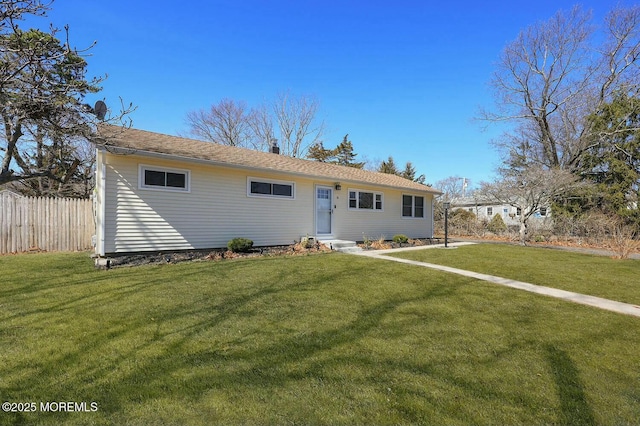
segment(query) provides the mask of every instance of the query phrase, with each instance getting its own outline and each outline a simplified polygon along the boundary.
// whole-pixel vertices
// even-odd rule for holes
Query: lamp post
[[[444,209],[445,221],[445,248],[448,248],[448,211],[450,207],[450,202],[444,202],[443,205]]]

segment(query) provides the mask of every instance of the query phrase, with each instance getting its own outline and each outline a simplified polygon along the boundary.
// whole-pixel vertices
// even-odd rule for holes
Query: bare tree
[[[500,143],[509,162],[515,154],[518,160],[553,168],[574,170],[580,157],[589,146],[591,129],[587,117],[595,112],[621,88],[633,95],[639,92],[640,82],[640,5],[629,8],[617,7],[607,15],[603,32],[597,39],[605,40],[599,45],[594,44],[595,28],[592,24],[591,14],[577,7],[566,13],[561,11],[549,20],[533,25],[522,31],[514,41],[507,45],[501,55],[491,83],[495,91],[497,106],[495,111],[481,111],[480,118],[492,121],[509,121],[517,124],[515,131],[507,135]]]
[[[191,135],[199,139],[223,145],[236,146],[255,149],[256,147],[250,121],[251,114],[247,109],[245,102],[224,98],[218,104],[212,105],[208,111],[203,109],[196,111],[192,111],[187,114],[186,121]]]
[[[264,151],[268,150],[272,145],[278,141],[275,135],[273,119],[266,104],[264,104],[252,110],[249,116],[249,124],[253,132],[256,149]]]
[[[434,187],[443,193],[443,199],[447,201],[451,200],[465,197],[467,194],[467,189],[470,183],[469,179],[458,176],[453,176],[440,180],[435,183]]]
[[[309,147],[319,142],[324,132],[324,122],[318,121],[317,116],[319,105],[317,99],[307,96],[293,97],[290,93],[286,92],[278,95],[273,105],[274,118],[279,132],[279,139],[281,151],[284,154],[293,157],[304,157]]]
[[[528,224],[529,219],[543,208],[550,208],[552,203],[578,186],[577,179],[573,174],[565,170],[530,166],[523,170],[501,169],[501,178],[492,183],[482,182],[477,195],[484,200],[498,204],[506,204],[519,209],[520,229],[520,240],[523,245],[526,241]]]
[[[188,133],[199,139],[226,145],[243,147],[258,150],[268,150],[274,143],[279,142],[281,154],[293,157],[304,157],[309,147],[319,142],[324,130],[324,123],[317,119],[319,105],[317,100],[308,96],[294,97],[287,93],[279,95],[274,102],[261,105],[254,109],[248,109],[245,103],[228,99],[224,99],[207,110],[192,111],[187,114],[186,121],[189,128]]]

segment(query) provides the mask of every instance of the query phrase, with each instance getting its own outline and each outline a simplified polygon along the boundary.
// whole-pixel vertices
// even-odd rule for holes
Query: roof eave
[[[265,171],[287,175],[325,180],[338,180],[342,183],[345,182],[357,184],[363,184],[380,187],[410,191],[418,191],[425,192],[438,196],[441,192],[425,185],[425,189],[411,188],[406,187],[369,182],[365,181],[318,175],[311,173],[307,173],[286,171],[265,167],[257,167],[238,164],[178,155],[145,150],[134,148],[129,148],[112,145],[99,145],[98,149],[117,155],[137,155],[145,157],[154,158],[177,161],[192,162],[200,164],[213,165],[221,167],[245,170],[250,171]]]

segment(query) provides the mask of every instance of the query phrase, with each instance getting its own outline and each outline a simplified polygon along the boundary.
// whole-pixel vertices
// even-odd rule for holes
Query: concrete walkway
[[[577,303],[632,316],[640,317],[640,306],[610,300],[606,299],[528,283],[495,276],[450,267],[388,256],[386,254],[404,251],[439,248],[444,249],[444,245],[435,245],[431,246],[424,246],[384,250],[376,250],[364,251],[352,254],[374,258],[392,261],[424,267],[477,279],[513,288]],[[449,247],[453,249],[460,246],[474,244],[469,242],[463,242],[461,243],[450,243]]]

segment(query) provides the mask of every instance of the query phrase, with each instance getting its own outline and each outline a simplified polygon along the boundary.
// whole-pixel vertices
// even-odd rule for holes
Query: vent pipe
[[[270,152],[274,154],[280,154],[280,149],[278,145],[278,140],[276,139],[271,139],[271,143],[272,143],[271,147]]]

